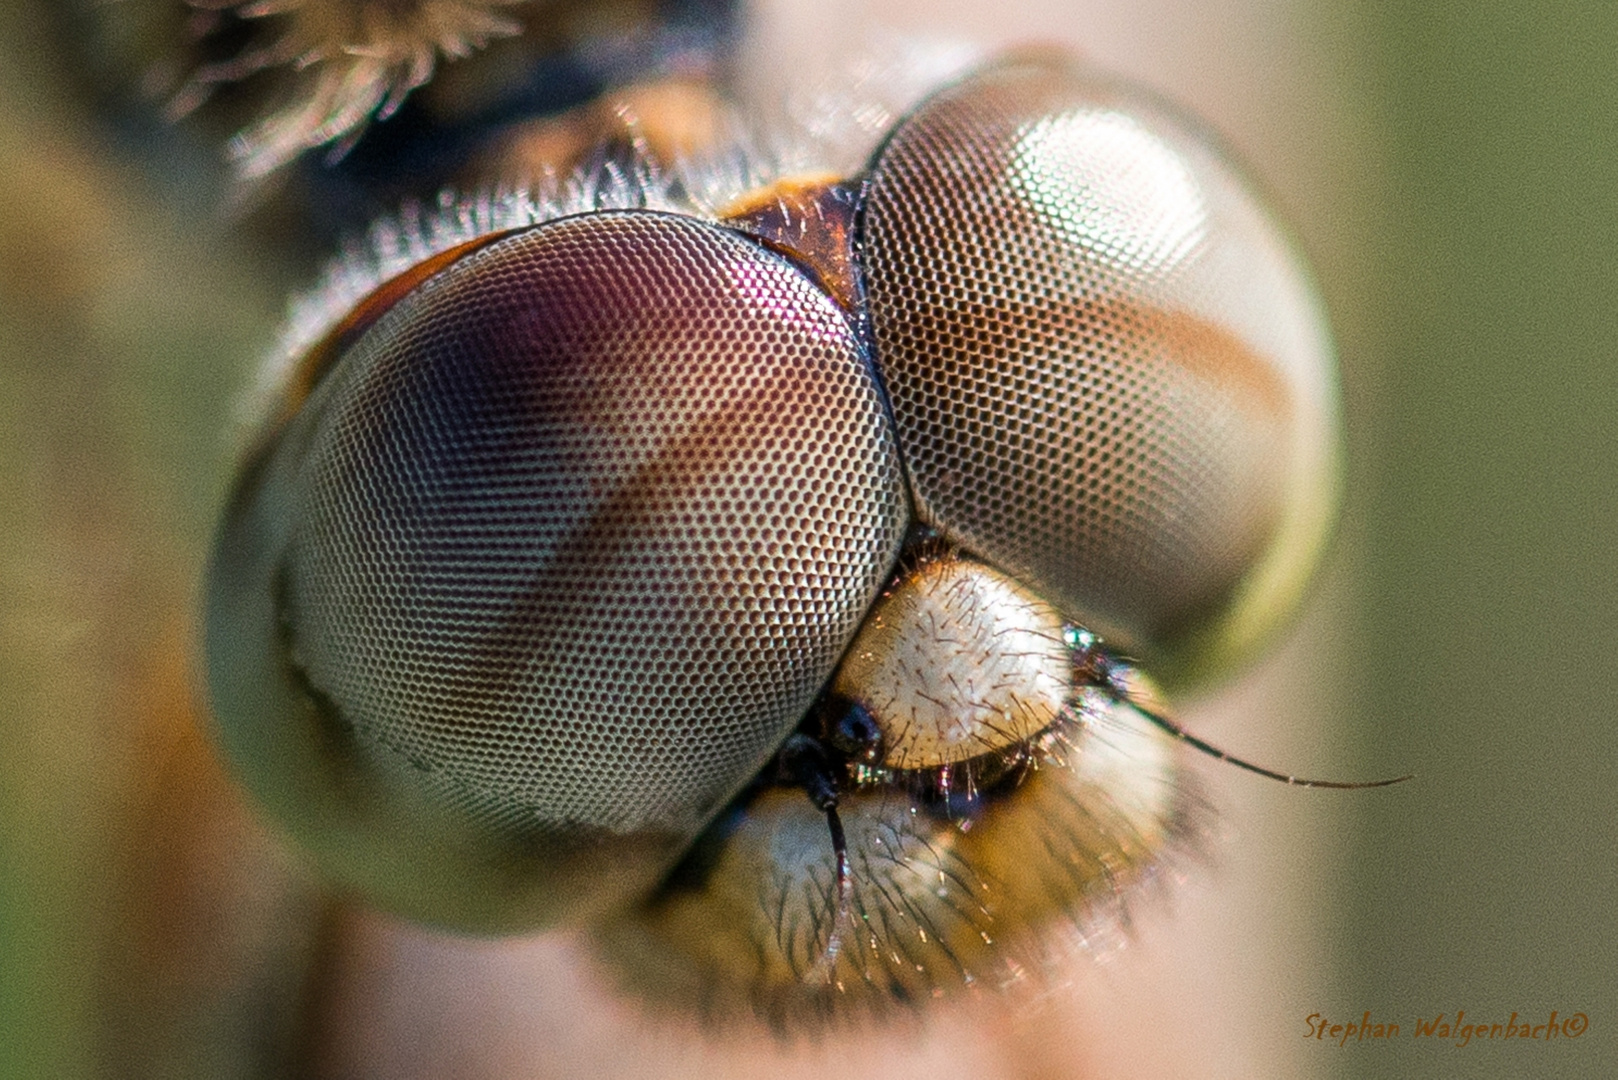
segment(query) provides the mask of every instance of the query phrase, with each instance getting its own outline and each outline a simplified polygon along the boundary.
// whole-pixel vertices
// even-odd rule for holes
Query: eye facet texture
[[[861,241],[877,353],[920,517],[969,549],[1034,586],[1075,619],[1157,662],[1184,666],[1190,645],[1201,645],[1199,665],[1245,649],[1300,586],[1329,517],[1334,481],[1329,346],[1301,268],[1240,182],[1199,136],[1157,104],[1057,58],[1039,56],[993,67],[933,96],[895,130],[873,165]]]
[[[788,262],[721,228],[667,215],[616,212],[567,219],[520,233],[467,257],[404,298],[344,355],[271,455],[296,460],[276,497],[290,523],[272,570],[284,659],[359,772],[409,772],[431,802],[482,831],[534,846],[533,872],[545,874],[544,855],[592,838],[663,836],[668,860],[768,760],[824,684],[895,559],[908,515],[893,438],[871,371],[842,311]],[[236,657],[215,654],[216,676]]]
[[[1068,636],[1082,626],[1174,681],[1226,667],[1277,624],[1311,570],[1335,501],[1336,428],[1330,345],[1303,268],[1250,192],[1202,135],[1158,103],[1054,56],[1028,54],[990,67],[930,97],[876,150],[868,175],[743,193],[798,228],[750,239],[723,225],[648,211],[593,212],[478,238],[378,288],[312,352],[275,433],[250,463],[222,526],[209,581],[208,665],[222,742],[253,790],[339,881],[393,911],[462,929],[507,930],[586,922],[648,987],[674,999],[748,997],[767,1016],[927,999],[1034,963],[1045,927],[1114,910],[1194,829],[1172,737],[1151,724],[1142,695],[1096,684]],[[841,200],[831,216],[801,215],[808,188]],[[791,735],[821,757],[773,760]],[[837,792],[839,817],[805,796]]]

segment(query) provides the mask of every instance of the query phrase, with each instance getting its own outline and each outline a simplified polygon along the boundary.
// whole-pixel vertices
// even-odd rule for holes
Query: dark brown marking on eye
[[[730,398],[696,425],[670,441],[616,485],[610,497],[592,514],[582,519],[555,547],[551,565],[613,565],[625,541],[649,534],[654,525],[667,530],[677,521],[681,508],[701,507],[701,491],[712,475],[726,469],[771,420],[771,403],[790,396],[802,372],[784,366],[760,371],[761,378],[741,396]],[[553,617],[555,581],[543,574],[531,591],[483,635],[495,647],[475,655],[477,668],[485,672],[491,695],[505,689],[521,672],[514,669],[507,642],[521,635],[521,629]],[[715,560],[703,567],[681,565],[685,560],[676,556],[656,569],[685,571],[681,585],[699,581],[720,568]],[[667,595],[664,602],[701,604],[703,597]],[[699,381],[703,374],[693,370],[691,378]]]
[[[289,378],[276,422],[277,427],[295,415],[310,394],[342,355],[401,299],[431,277],[467,256],[509,235],[516,230],[506,230],[485,234],[433,255],[379,285],[323,336],[302,358]]]
[[[1170,361],[1224,393],[1234,407],[1260,414],[1264,420],[1281,426],[1291,421],[1294,403],[1285,383],[1274,367],[1229,329],[1187,311],[1165,311],[1112,298],[1099,306],[1108,311],[1097,318],[1119,325],[1139,327],[1143,341],[1156,341]]]
[[[1073,614],[1120,624],[1149,642],[1169,638],[1219,612],[1275,533],[1287,498],[1285,479],[1294,403],[1281,374],[1230,330],[1190,312],[1167,311],[1110,295],[1019,304],[981,292],[945,311],[919,306],[890,310],[877,340],[905,343],[876,357],[897,414],[900,441],[926,519],[974,552],[1033,578],[1056,591],[1063,603],[1082,596],[1090,606]]]

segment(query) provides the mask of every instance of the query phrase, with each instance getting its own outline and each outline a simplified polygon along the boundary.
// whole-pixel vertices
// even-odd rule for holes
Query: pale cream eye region
[[[885,594],[867,618],[834,679],[832,692],[868,710],[886,734],[880,763],[892,769],[918,769],[959,762],[1033,738],[1059,716],[1074,691],[1071,656],[1062,639],[1063,622],[1056,610],[992,568],[955,560],[939,560],[925,566]]]

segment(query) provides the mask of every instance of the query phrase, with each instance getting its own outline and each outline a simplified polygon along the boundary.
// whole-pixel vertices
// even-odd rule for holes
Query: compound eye
[[[209,584],[209,671],[225,744],[251,786],[342,880],[389,907],[437,923],[492,930],[580,917],[647,887],[772,755],[827,680],[895,559],[909,516],[894,442],[874,376],[842,311],[790,263],[733,233],[707,223],[641,211],[567,218],[501,239],[457,261],[391,305],[343,354],[248,474],[222,529]]]
[[[1223,665],[1251,648],[1289,607],[1312,567],[1335,500],[1337,442],[1331,348],[1305,273],[1277,227],[1205,137],[1156,102],[1054,55],[1009,60],[934,95],[897,128],[874,161],[860,240],[878,361],[890,398],[919,516],[963,547],[1030,585],[1067,614],[1176,679]]]

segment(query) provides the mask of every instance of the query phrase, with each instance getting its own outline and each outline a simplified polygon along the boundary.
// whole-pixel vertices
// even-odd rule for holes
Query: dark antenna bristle
[[[799,733],[789,738],[780,752],[781,767],[787,778],[804,790],[813,805],[825,814],[834,852],[836,902],[826,943],[819,957],[804,975],[805,982],[823,980],[830,983],[843,940],[843,930],[850,918],[852,882],[845,832],[837,810],[838,790],[832,767],[824,746],[818,740]]]
[[[1263,767],[1233,755],[1195,735],[1175,721],[1142,704],[1130,690],[1127,679],[1132,665],[1106,651],[1099,636],[1081,627],[1069,626],[1064,631],[1064,639],[1073,652],[1075,666],[1087,683],[1104,691],[1114,702],[1130,706],[1162,730],[1207,755],[1255,774],[1293,786],[1346,790],[1386,787],[1413,779],[1414,773],[1376,781],[1350,782],[1302,778]]]
[[[851,877],[844,830],[836,806],[832,805],[824,808],[832,840],[835,858],[837,902],[826,945],[809,976],[812,979],[822,974],[829,983],[842,945],[842,931],[850,916],[851,891]]]
[[[1194,748],[1219,760],[1256,774],[1293,786],[1347,790],[1386,787],[1413,779],[1415,774],[1407,774],[1397,777],[1371,781],[1351,782],[1302,778],[1266,768],[1232,755],[1195,735],[1174,721],[1142,706],[1137,702],[1124,698],[1123,703],[1127,704],[1164,731]]]

